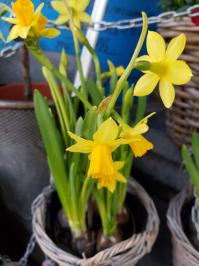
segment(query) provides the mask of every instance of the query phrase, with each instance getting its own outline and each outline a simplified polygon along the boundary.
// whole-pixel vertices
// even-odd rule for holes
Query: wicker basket
[[[192,199],[193,197],[193,190],[191,185],[189,185],[171,201],[167,215],[168,225],[172,234],[173,250],[173,262],[174,266],[198,266],[199,264],[199,253],[194,247],[189,240],[184,232],[181,218],[181,214],[182,208],[185,202]]]
[[[132,235],[132,237],[115,245],[112,247],[98,253],[94,256],[90,258],[85,258],[81,259],[70,254],[58,248],[52,241],[48,236],[45,231],[46,198],[42,194],[36,199],[33,210],[33,231],[37,241],[39,245],[45,254],[51,259],[59,265],[72,265],[91,266],[120,265],[129,265],[133,266],[146,254],[150,252],[155,241],[157,237],[159,229],[159,218],[156,209],[152,200],[147,194],[141,186],[134,180],[129,180],[129,193],[133,194],[141,201],[147,212],[147,219],[145,231],[137,234]]]
[[[175,143],[179,145],[191,143],[191,137],[193,132],[199,132],[199,64],[198,66],[199,58],[199,27],[194,25],[190,19],[186,17],[180,20],[173,22],[159,25],[159,31],[168,43],[171,39],[171,38],[183,32],[187,35],[187,44],[184,52],[180,59],[186,60],[191,68],[193,72],[193,76],[192,81],[188,84],[184,86],[176,87],[176,96],[173,107],[167,112],[167,120],[166,118],[167,130],[169,135],[173,141]]]

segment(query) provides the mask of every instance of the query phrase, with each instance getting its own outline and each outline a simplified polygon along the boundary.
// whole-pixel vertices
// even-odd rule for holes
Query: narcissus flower
[[[155,114],[156,113],[151,113],[151,114],[142,119],[140,122],[133,127],[131,127],[126,124],[122,124],[122,131],[120,135],[123,138],[127,140],[132,150],[135,157],[142,157],[146,152],[154,148],[153,144],[144,137],[141,135],[145,133],[149,130],[149,128],[147,124],[148,120],[151,116]]]
[[[186,42],[186,38],[185,34],[181,34],[171,40],[166,50],[166,45],[164,40],[161,35],[153,31],[149,31],[147,38],[147,46],[148,56],[143,56],[137,59],[139,61],[147,61],[151,63],[150,69],[147,71],[142,71],[145,73],[138,81],[135,87],[134,92],[134,96],[145,96],[150,94],[155,88],[159,82],[159,88],[160,96],[166,108],[170,108],[172,106],[175,96],[175,91],[173,85],[181,85],[185,84],[190,81],[192,76],[192,72],[186,62],[182,60],[177,60],[182,53],[185,47]]]
[[[56,37],[59,33],[59,31],[55,29],[51,28],[45,28],[46,24],[47,24],[47,20],[41,13],[42,7],[43,9],[44,4],[42,2],[37,8],[35,12],[34,10],[34,6],[31,0],[18,0],[12,3],[13,15],[15,15],[11,18],[7,17],[3,17],[2,19],[14,25],[11,29],[8,37],[7,41],[10,41],[19,37],[23,39],[27,38],[29,34],[31,34],[35,37],[40,37],[42,36],[51,38],[52,37]]]
[[[90,176],[94,179],[98,179],[98,188],[105,187],[112,192],[115,190],[116,185],[116,181],[126,182],[126,180],[118,171],[121,167],[121,162],[118,166],[118,163],[114,163],[112,157],[112,152],[116,149],[122,144],[125,144],[125,141],[122,139],[117,139],[119,131],[118,125],[116,123],[111,117],[101,124],[98,130],[94,133],[93,137],[93,141],[84,139],[76,135],[71,132],[68,132],[69,136],[77,142],[77,143],[68,148],[67,147],[67,151],[74,152],[85,153],[89,153],[90,164],[88,172],[88,176]]]
[[[91,20],[90,16],[85,12],[85,9],[88,7],[90,0],[67,0],[68,4],[71,9],[72,17],[74,23],[76,27],[81,28],[81,22],[87,22]],[[70,17],[67,9],[63,1],[64,0],[61,0],[57,1],[52,1],[51,5],[60,15],[55,22],[57,24],[63,24],[69,21]]]
[[[109,71],[103,73],[102,76],[103,78],[107,78],[112,76],[114,72],[115,72],[118,77],[119,77],[123,74],[124,70],[124,67],[122,65],[117,67],[115,67],[113,63],[109,60],[107,62],[109,69]]]

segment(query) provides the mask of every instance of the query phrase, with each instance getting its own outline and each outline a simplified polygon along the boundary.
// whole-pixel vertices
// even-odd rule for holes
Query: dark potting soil
[[[50,196],[48,200],[47,206],[46,221],[46,231],[48,235],[57,246],[65,251],[70,253],[76,256],[81,257],[75,249],[73,245],[71,244],[72,240],[72,235],[66,220],[65,226],[61,226],[58,220],[58,216],[60,215],[61,205],[56,192],[53,192]],[[129,216],[128,222],[119,229],[123,228],[122,229],[122,240],[129,238],[132,234],[139,233],[145,230],[146,224],[147,215],[146,211],[144,207],[138,198],[128,193],[126,200],[126,204]],[[101,224],[99,215],[96,212],[94,215],[94,227],[90,231],[88,235],[90,242],[90,252],[87,253],[87,257],[92,256],[96,253],[96,240],[98,236],[101,229]]]

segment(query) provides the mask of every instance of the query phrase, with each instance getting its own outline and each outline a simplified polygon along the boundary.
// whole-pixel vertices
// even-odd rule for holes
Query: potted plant
[[[176,86],[176,96],[173,107],[167,112],[166,122],[168,135],[172,139],[174,143],[180,146],[183,144],[191,144],[191,138],[193,132],[199,132],[199,128],[197,112],[197,106],[199,102],[199,94],[198,89],[199,85],[198,80],[198,68],[197,64],[199,55],[198,44],[198,17],[193,14],[198,12],[198,1],[181,0],[171,1],[162,0],[162,6],[164,11],[172,11],[183,12],[189,9],[190,14],[188,15],[177,17],[167,23],[160,23],[158,26],[158,30],[164,37],[168,42],[175,36],[176,36],[182,31],[186,34],[187,40],[187,45],[183,55],[181,57],[182,60],[186,60],[190,65],[193,71],[194,76],[190,82],[182,87]]]
[[[143,136],[149,130],[148,121],[154,112],[144,117],[146,102],[146,95],[150,94],[159,82],[160,95],[165,107],[170,108],[174,100],[175,94],[173,84],[176,76],[180,85],[188,82],[192,76],[192,72],[186,63],[177,60],[182,52],[186,42],[185,34],[181,34],[172,41],[166,50],[164,39],[158,33],[149,31],[146,13],[142,12],[143,22],[143,27],[134,53],[126,69],[122,69],[121,77],[117,77],[117,68],[111,65],[110,73],[111,77],[109,93],[105,94],[102,80],[107,74],[103,75],[96,52],[91,46],[81,30],[81,21],[90,20],[85,10],[90,1],[75,2],[66,0],[60,1],[52,1],[52,6],[60,13],[55,23],[66,23],[72,32],[81,82],[80,88],[75,88],[68,78],[66,70],[67,58],[65,51],[62,51],[59,70],[55,67],[42,51],[39,46],[38,40],[46,31],[50,35],[52,29],[46,28],[46,19],[38,8],[34,11],[31,0],[18,0],[13,3],[14,13],[11,18],[3,18],[14,25],[9,34],[8,40],[19,36],[23,38],[26,46],[42,65],[42,71],[50,87],[57,114],[57,121],[46,100],[39,91],[35,91],[34,96],[35,113],[46,150],[49,166],[56,189],[49,188],[37,198],[33,205],[33,230],[37,241],[45,254],[60,265],[68,264],[77,265],[108,265],[121,262],[125,265],[135,265],[146,253],[150,252],[158,233],[159,219],[153,202],[141,186],[133,179],[129,178],[134,157],[140,157],[153,148],[153,144]],[[96,81],[84,77],[79,50],[79,44],[86,46],[92,57],[96,74]],[[129,84],[127,80],[133,69],[137,69],[145,73],[134,86]],[[138,57],[147,35],[148,56]],[[134,95],[139,97],[136,113],[132,115],[132,110]],[[136,206],[144,212],[140,220],[136,215]],[[122,103],[120,108],[116,108],[116,102],[122,94]],[[30,19],[26,25],[20,23],[27,14]],[[25,3],[26,13],[22,12]],[[180,73],[176,65],[180,66]],[[181,48],[176,50],[176,45]],[[136,228],[132,225],[136,222]],[[130,206],[129,202],[135,203]]]
[[[199,186],[199,152],[199,136],[197,133],[193,133],[191,150],[187,148],[187,146],[183,145],[182,150],[182,154],[185,167],[191,179],[192,185],[189,183],[182,192],[177,195],[171,202],[169,208],[167,217],[168,219],[168,224],[172,234],[173,250],[173,257],[174,265],[197,265],[199,262],[199,213],[198,208]]]

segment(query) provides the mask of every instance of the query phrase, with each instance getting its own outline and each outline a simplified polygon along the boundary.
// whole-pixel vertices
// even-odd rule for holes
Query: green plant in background
[[[128,65],[125,69],[121,66],[116,67],[109,61],[109,72],[102,73],[97,55],[81,30],[81,22],[89,19],[84,10],[89,4],[89,0],[84,0],[80,2],[69,0],[52,1],[52,5],[60,14],[56,23],[66,22],[72,33],[78,70],[81,82],[80,88],[76,88],[67,77],[67,57],[64,49],[61,54],[59,70],[53,65],[40,48],[39,41],[40,36],[53,37],[59,34],[58,30],[46,28],[47,20],[41,13],[42,4],[35,11],[31,0],[18,0],[12,4],[12,17],[3,19],[14,25],[11,29],[7,41],[15,39],[20,36],[29,50],[42,65],[43,74],[49,85],[58,117],[58,125],[46,100],[39,91],[35,91],[34,96],[35,112],[47,154],[49,165],[60,200],[68,220],[75,244],[79,238],[88,240],[87,218],[90,199],[95,200],[101,220],[104,238],[117,241],[118,217],[125,214],[125,200],[127,191],[128,179],[130,175],[134,157],[140,157],[153,148],[153,144],[143,136],[149,129],[148,120],[154,113],[144,117],[146,106],[146,95],[150,94],[158,83],[161,97],[165,106],[169,108],[174,101],[175,93],[173,85],[185,84],[191,79],[192,73],[187,64],[177,59],[184,49],[186,41],[185,35],[180,35],[172,40],[166,49],[165,40],[157,33],[148,31],[148,23],[146,14],[142,12],[143,26],[136,48]],[[96,81],[85,77],[80,56],[80,44],[86,47],[92,56],[96,74]],[[137,83],[134,91],[134,85],[129,84],[128,78],[134,69],[141,70],[144,74]],[[110,85],[108,96],[105,94],[104,81],[106,77],[110,77]],[[148,55],[138,57],[146,38]],[[122,98],[121,109],[115,108],[120,94]],[[134,104],[134,95],[140,96],[136,107]],[[136,111],[132,112],[133,105]],[[72,92],[76,97],[71,97]]]
[[[184,9],[190,6],[192,6],[198,4],[199,4],[199,0],[161,0],[162,8],[164,11],[168,11],[175,10]]]
[[[191,151],[188,149],[186,145],[183,145],[182,149],[182,153],[183,159],[186,169],[190,176],[193,184],[195,188],[198,199],[199,199],[199,134],[193,132],[192,139]]]

